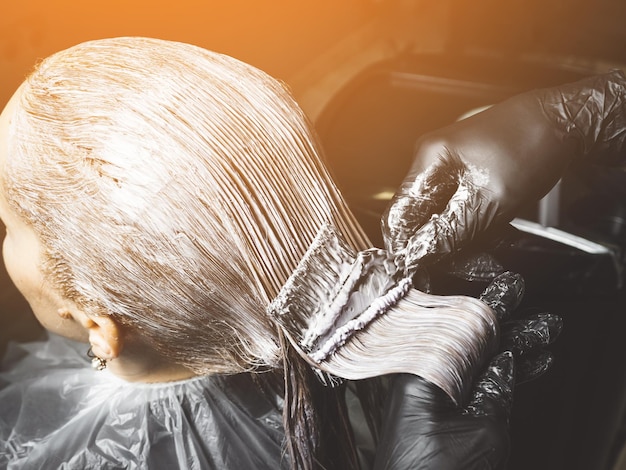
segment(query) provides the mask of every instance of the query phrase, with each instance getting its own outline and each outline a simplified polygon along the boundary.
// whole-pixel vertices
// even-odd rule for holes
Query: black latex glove
[[[374,469],[404,470],[415,469],[441,470],[490,469],[503,468],[509,453],[508,421],[513,385],[513,358],[509,351],[495,357],[484,374],[477,383],[475,397],[464,409],[455,407],[443,391],[420,377],[406,374],[399,374],[393,378],[385,412],[385,421],[377,451]]]
[[[561,317],[548,313],[537,313],[529,315],[513,316],[524,293],[524,281],[520,275],[509,272],[505,272],[496,277],[480,296],[480,300],[489,305],[496,314],[500,325],[500,351],[511,351],[515,360],[515,383],[518,384],[535,379],[549,369],[553,362],[553,354],[544,347],[554,342],[561,332],[563,325]]]
[[[412,167],[383,217],[383,234],[387,251],[406,256],[407,269],[414,270],[413,265],[424,265],[456,250],[496,221],[508,221],[521,205],[545,195],[559,179],[571,161],[587,159],[612,165],[622,165],[626,156],[624,151],[626,136],[626,80],[622,72],[612,72],[562,86],[537,90],[518,95],[464,120],[424,136],[419,141]]]
[[[495,469],[504,468],[509,452],[508,421],[511,407],[515,377],[515,357],[511,351],[504,351],[495,356],[476,383],[468,403],[462,407],[455,406],[444,392],[420,377],[406,374],[399,374],[393,378],[386,406],[384,423],[376,456],[374,469],[406,470],[410,469],[447,470]],[[532,353],[553,341],[560,330],[560,318],[549,315],[540,320],[523,323],[523,328],[511,328],[503,337],[502,348],[512,348],[518,358],[533,357]],[[520,276],[508,272],[496,277],[480,298],[490,305],[501,319],[506,319],[519,303],[523,294],[523,282]],[[540,367],[530,367],[535,373],[544,371],[547,364],[543,362]]]

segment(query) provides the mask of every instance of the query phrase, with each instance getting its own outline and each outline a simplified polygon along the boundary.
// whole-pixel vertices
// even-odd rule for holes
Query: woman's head
[[[275,327],[265,314],[266,307],[296,265],[324,221],[333,221],[358,249],[366,243],[319,160],[319,150],[302,113],[281,84],[256,69],[231,58],[186,44],[143,38],[117,38],[84,43],[44,59],[18,91],[8,135],[7,158],[2,172],[4,193],[10,208],[32,227],[42,246],[42,273],[56,290],[91,316],[108,315],[172,359],[199,372],[236,372],[260,365],[278,365],[279,353]]]

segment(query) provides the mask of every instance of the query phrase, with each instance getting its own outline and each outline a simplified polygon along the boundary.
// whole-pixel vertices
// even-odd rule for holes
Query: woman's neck
[[[107,362],[107,367],[111,373],[124,380],[131,382],[143,382],[148,383],[177,381],[191,378],[197,375],[195,372],[184,366],[165,359],[160,355],[146,347],[131,346],[125,347],[118,358]]]

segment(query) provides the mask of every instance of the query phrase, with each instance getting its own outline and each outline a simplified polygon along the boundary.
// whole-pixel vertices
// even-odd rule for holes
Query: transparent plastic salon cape
[[[47,341],[10,346],[0,378],[0,468],[17,469],[221,469],[275,469],[289,468],[289,462],[282,447],[283,433],[281,414],[275,405],[262,397],[246,376],[220,377],[200,377],[177,382],[156,384],[139,384],[125,382],[106,371],[93,371],[85,354],[86,346],[51,334]]]

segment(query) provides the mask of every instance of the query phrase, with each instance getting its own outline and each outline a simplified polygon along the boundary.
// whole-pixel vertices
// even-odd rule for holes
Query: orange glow
[[[229,54],[256,66],[279,78],[283,79],[368,20],[375,11],[371,0],[151,0],[110,0],[106,2],[97,2],[73,0],[28,0],[20,2],[5,2],[0,17],[0,108],[4,105],[36,61],[57,51],[87,40],[115,36],[148,36],[193,43],[212,50]]]

